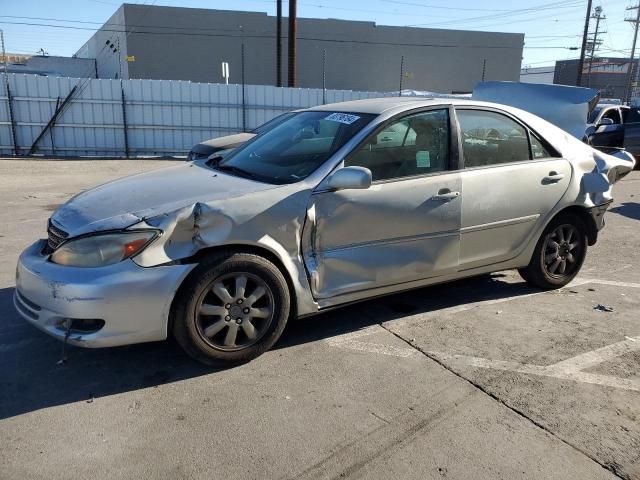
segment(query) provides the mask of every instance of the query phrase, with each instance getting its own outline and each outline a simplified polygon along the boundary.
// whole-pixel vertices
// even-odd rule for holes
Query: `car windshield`
[[[226,158],[215,165],[216,169],[238,176],[243,176],[267,183],[280,184],[293,183],[303,179],[313,172],[359,131],[373,119],[376,115],[323,111],[305,111],[293,114],[281,123],[234,151]]]

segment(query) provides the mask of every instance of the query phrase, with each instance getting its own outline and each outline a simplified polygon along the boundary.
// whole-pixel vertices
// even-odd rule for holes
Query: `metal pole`
[[[282,87],[282,44],[281,40],[282,36],[282,0],[277,0],[277,8],[276,41],[276,61],[277,79],[276,83],[278,87]]]
[[[55,148],[54,133],[53,129],[54,125],[53,123],[49,131],[50,135],[50,139],[52,148],[52,155],[55,156]],[[56,102],[56,104],[54,112],[58,110],[61,98],[58,95]]]
[[[322,56],[322,89],[323,91],[322,96],[322,100],[323,104],[326,104],[326,49],[323,49]]]
[[[640,5],[638,5],[634,7],[629,7],[628,10],[637,9],[637,15],[635,21],[634,20],[635,26],[633,40],[629,65],[625,97],[625,103],[630,104],[632,93],[632,82],[634,70],[634,58],[638,32],[638,28],[640,23]]]
[[[40,133],[36,138],[32,144],[28,152],[28,155],[32,155],[36,150],[38,143],[43,137],[46,133],[55,123],[57,119],[62,112],[70,101],[79,87],[75,85],[68,94],[58,107],[49,121]]]
[[[403,73],[404,65],[404,56],[401,56],[400,71],[399,92],[399,96],[402,96],[403,83],[404,71]]]
[[[242,122],[243,132],[246,132],[246,110],[245,87],[245,46],[243,42],[241,45],[241,67],[242,101]]]
[[[122,79],[120,79],[121,93],[121,99],[122,113],[124,134],[125,152],[126,158],[130,158],[130,153],[128,137],[128,129],[126,113],[125,100],[125,96],[123,86]]]
[[[482,82],[486,81],[485,80],[486,70],[486,59],[483,60],[482,78]]]
[[[3,58],[3,70],[7,96],[9,119],[10,123],[11,135],[13,146],[14,155],[18,156],[19,152],[16,134],[16,125],[13,111],[12,100],[8,79],[7,66],[7,58],[5,50],[4,37],[3,32],[4,31],[0,30],[0,38],[1,50]]]
[[[288,43],[288,87],[296,87],[296,37],[297,35],[296,30],[297,24],[296,26],[297,7],[296,0],[289,0],[289,20]]]
[[[12,97],[8,82],[7,80],[6,90],[7,88],[7,96],[9,111],[9,118],[11,127],[12,139],[14,155],[19,155],[19,149],[17,140],[16,129],[16,123],[14,115],[12,101]]]
[[[582,71],[584,67],[584,62],[586,50],[589,25],[591,13],[592,4],[592,0],[588,0],[587,12],[586,14],[584,30],[580,58],[578,64],[578,69],[576,82],[576,86],[581,86],[582,82]]]

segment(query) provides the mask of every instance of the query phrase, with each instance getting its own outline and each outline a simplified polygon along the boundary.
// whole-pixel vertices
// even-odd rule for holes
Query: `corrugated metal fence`
[[[187,81],[82,79],[16,74],[10,74],[2,81],[0,103],[0,155],[11,155],[16,152],[21,155],[34,154],[65,156],[127,156],[184,155],[194,144],[203,140],[254,128],[285,111],[323,104],[323,90],[247,85],[235,85],[191,83]],[[384,96],[385,94],[373,92],[326,90],[324,94],[325,103]],[[11,110],[8,101],[6,83],[9,87]]]

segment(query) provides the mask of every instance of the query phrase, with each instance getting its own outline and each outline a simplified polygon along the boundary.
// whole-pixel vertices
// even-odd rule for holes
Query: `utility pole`
[[[277,77],[276,84],[278,87],[282,87],[282,44],[281,40],[282,34],[282,0],[277,0],[277,11],[276,15],[277,19],[276,30],[276,61]]]
[[[627,82],[625,94],[625,101],[628,105],[630,103],[632,95],[632,86],[634,70],[634,59],[639,25],[640,23],[640,4],[635,6],[629,7],[625,10],[637,10],[636,18],[626,18],[625,21],[629,22],[634,23],[634,34],[633,39],[630,59],[627,77]]]
[[[584,31],[583,36],[582,42],[580,59],[578,65],[578,69],[576,82],[576,86],[581,86],[582,82],[582,73],[584,66],[584,62],[587,44],[587,41],[592,4],[592,0],[588,0],[587,11],[585,21]]]
[[[589,40],[588,44],[590,52],[590,56],[589,60],[587,85],[591,88],[591,80],[592,68],[596,49],[602,42],[598,40],[599,34],[603,34],[608,32],[599,32],[599,25],[601,20],[606,20],[606,16],[602,15],[602,6],[595,7],[595,12],[590,18],[596,20],[595,30],[593,35],[593,39]]]
[[[296,87],[296,35],[297,37],[296,28],[297,4],[296,0],[289,0],[289,16],[288,23],[289,21],[288,38],[288,87]]]

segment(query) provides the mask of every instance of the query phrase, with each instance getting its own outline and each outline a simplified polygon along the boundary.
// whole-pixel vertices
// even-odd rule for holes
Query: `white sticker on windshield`
[[[334,121],[349,125],[361,118],[356,115],[349,114],[343,113],[333,113],[328,116],[324,119],[327,120]]]

